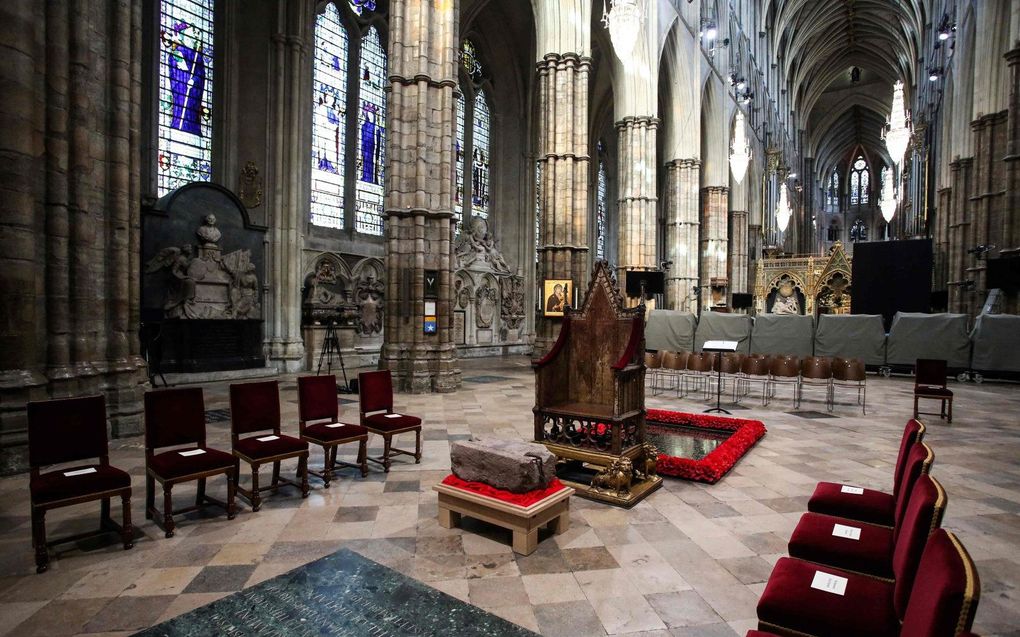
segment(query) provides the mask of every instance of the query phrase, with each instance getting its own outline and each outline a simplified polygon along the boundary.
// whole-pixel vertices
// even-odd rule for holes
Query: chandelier
[[[908,118],[904,107],[903,88],[903,83],[898,81],[894,86],[892,109],[884,131],[885,144],[895,165],[900,165],[910,139],[910,131]]]
[[[733,139],[731,145],[731,152],[729,158],[730,165],[734,180],[739,184],[744,177],[751,158],[750,147],[745,132],[745,125],[743,113],[738,110],[736,116]]]
[[[781,185],[780,190],[780,194],[776,209],[776,213],[777,225],[780,232],[785,232],[792,216],[792,210],[789,201],[787,185],[784,181]]]
[[[880,202],[880,209],[883,217],[887,223],[891,222],[896,210],[897,202],[894,193],[894,188],[892,171],[888,166],[882,169],[882,194]]]
[[[602,23],[609,31],[614,50],[621,62],[628,62],[637,40],[640,31],[642,14],[639,5],[640,0],[609,0],[610,4],[608,10],[604,3]]]

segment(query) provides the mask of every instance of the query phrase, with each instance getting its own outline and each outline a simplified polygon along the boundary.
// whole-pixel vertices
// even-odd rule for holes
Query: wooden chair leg
[[[163,483],[164,504],[163,515],[163,525],[165,537],[170,538],[174,536],[174,524],[172,510],[172,483]]]
[[[950,423],[952,422],[952,412],[953,400],[951,397],[948,401],[948,415],[947,422]]]
[[[416,431],[415,463],[419,465],[422,455],[422,431],[420,427]]]
[[[273,462],[273,470],[271,486],[272,486],[274,494],[277,492],[279,484],[279,479],[281,463],[280,461]]]
[[[226,473],[227,487],[227,512],[228,520],[233,520],[236,516],[236,488],[235,475],[232,471]]]
[[[917,420],[918,414],[918,402],[919,398],[915,395],[914,399],[913,414],[913,418]]]
[[[45,520],[45,510],[33,508],[32,513],[32,537],[35,553],[35,560],[37,569],[37,573],[42,573],[48,569],[48,555],[46,543]]]
[[[307,466],[308,462],[308,455],[306,454],[299,457],[298,466],[298,471],[301,482],[302,498],[307,498],[309,494],[309,486]]]
[[[107,525],[107,521],[110,520],[110,498],[103,498],[101,501],[100,528],[105,528]]]
[[[384,472],[389,473],[391,464],[390,453],[392,440],[390,435],[384,435],[384,445],[383,460]]]
[[[362,477],[366,477],[368,473],[367,452],[367,439],[359,441],[359,448],[357,460],[358,464],[360,465]]]
[[[251,498],[252,510],[255,512],[259,511],[261,507],[261,499],[259,487],[259,465],[255,464],[252,464],[252,475]]]
[[[335,461],[334,456],[338,444],[331,447],[323,445],[324,458],[323,479],[325,488],[329,489],[332,476],[332,468]]]
[[[199,478],[197,482],[196,506],[203,504],[205,499],[206,485],[206,478]]]
[[[154,501],[155,479],[150,475],[146,475],[146,493],[145,516],[146,519],[153,519]]]
[[[133,538],[134,536],[131,516],[130,491],[121,495],[122,519],[121,533],[123,546],[125,550],[133,548]]]

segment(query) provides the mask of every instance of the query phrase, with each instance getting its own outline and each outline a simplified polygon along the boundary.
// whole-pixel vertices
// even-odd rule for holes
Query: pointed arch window
[[[159,197],[190,182],[212,180],[212,122],[214,51],[214,0],[160,0],[159,96],[157,134],[157,192]]]
[[[596,188],[595,249],[595,259],[606,259],[607,222],[608,216],[608,182],[605,156],[600,152]],[[601,140],[598,145],[600,151],[604,148]]]
[[[344,229],[344,187],[346,148],[347,76],[349,44],[347,30],[335,5],[329,3],[316,19],[313,79],[313,146],[310,220],[313,225]]]
[[[455,145],[455,188],[454,209],[458,234],[468,217],[488,218],[491,202],[490,185],[491,129],[491,112],[487,92],[484,86],[486,79],[485,68],[480,60],[475,45],[466,38],[462,44],[460,53],[461,69],[461,93],[457,98],[457,105]]]
[[[868,240],[868,227],[862,219],[858,218],[851,227],[850,232],[850,238],[852,242],[862,242]]]
[[[839,177],[837,169],[834,168],[831,174],[828,187],[827,198],[827,203],[830,208],[837,208],[839,203]]]
[[[866,162],[863,157],[859,155],[852,165],[852,169],[850,175],[850,205],[863,205],[869,203],[870,171]]]

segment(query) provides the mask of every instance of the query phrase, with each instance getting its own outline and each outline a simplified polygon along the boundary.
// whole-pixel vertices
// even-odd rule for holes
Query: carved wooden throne
[[[644,306],[624,308],[615,279],[606,261],[597,261],[582,308],[578,310],[567,308],[559,337],[547,355],[531,364],[536,372],[535,440],[542,443],[562,460],[558,468],[559,478],[577,490],[577,495],[629,507],[660,486],[662,479],[655,475],[654,464],[658,452],[645,442],[644,361]]]

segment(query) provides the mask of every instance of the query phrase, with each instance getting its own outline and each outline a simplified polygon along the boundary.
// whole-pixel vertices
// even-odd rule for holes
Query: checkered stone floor
[[[538,550],[527,558],[511,552],[509,532],[469,520],[451,531],[438,526],[435,484],[449,473],[449,442],[479,435],[529,440],[532,436],[533,377],[524,357],[461,361],[464,378],[497,377],[493,382],[467,383],[454,395],[397,395],[397,408],[424,417],[424,458],[419,466],[400,457],[388,475],[374,466],[365,480],[346,469],[327,491],[314,477],[312,494],[304,501],[291,486],[267,496],[259,514],[245,505],[233,522],[215,508],[178,519],[177,536],[168,540],[144,515],[144,463],[141,437],[111,442],[111,462],[131,472],[134,480],[133,516],[138,526],[135,548],[125,552],[112,540],[61,547],[47,574],[34,575],[26,475],[0,479],[0,635],[129,634],[346,547],[452,595],[542,634],[559,637],[613,634],[740,636],[755,623],[755,604],[818,480],[837,480],[888,490],[899,437],[912,407],[910,379],[868,376],[868,416],[847,397],[827,419],[825,405],[808,395],[797,413],[789,396],[779,396],[765,409],[756,395],[743,399],[739,417],[762,419],[770,432],[719,484],[708,486],[667,479],[663,488],[629,511],[573,499],[570,531],[560,536],[542,535]],[[977,562],[983,589],[975,628],[981,635],[1020,635],[1020,427],[1020,393],[1016,385],[951,383],[957,397],[952,426],[928,416],[928,440],[936,452],[934,473],[950,494],[944,526],[957,532]],[[91,527],[98,516],[98,507],[84,506],[55,511],[48,516],[49,529],[55,536]],[[296,432],[297,409],[294,377],[281,378],[285,431]],[[710,403],[648,394],[649,407],[701,412]],[[206,386],[206,407],[214,411],[228,408],[227,383]],[[229,422],[209,423],[209,444],[229,447]],[[193,484],[174,489],[180,505],[194,497]],[[357,422],[356,405],[341,406],[341,420]],[[210,480],[209,494],[223,495],[223,480]],[[312,449],[311,466],[322,466],[321,450]],[[371,452],[380,453],[381,441],[371,438]]]

